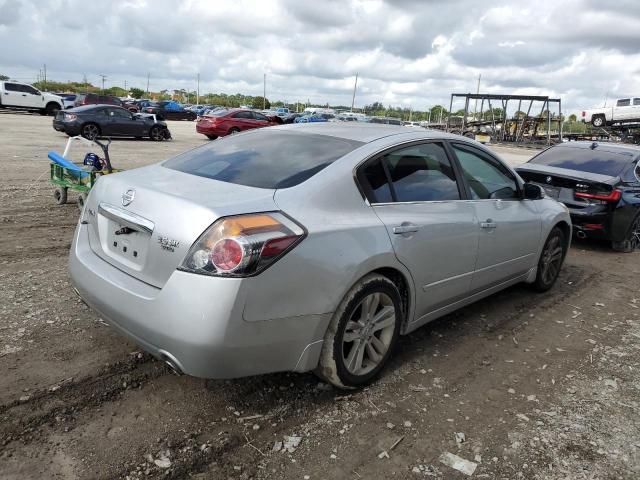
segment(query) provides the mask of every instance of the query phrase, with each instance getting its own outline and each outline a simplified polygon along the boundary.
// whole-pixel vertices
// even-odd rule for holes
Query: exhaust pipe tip
[[[183,372],[177,361],[169,354],[165,352],[160,352],[160,358],[176,376],[182,376]]]
[[[586,238],[586,234],[581,230],[577,230],[576,232],[576,236],[580,239],[584,239]]]

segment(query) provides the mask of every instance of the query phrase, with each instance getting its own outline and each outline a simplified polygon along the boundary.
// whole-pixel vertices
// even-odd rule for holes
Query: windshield
[[[546,150],[530,160],[529,163],[549,166],[615,177],[620,175],[625,168],[629,165],[633,158],[633,154],[626,152],[613,152],[597,148],[558,147]]]
[[[226,182],[267,189],[288,188],[302,183],[341,157],[362,145],[363,143],[346,139],[322,135],[287,131],[277,131],[270,128],[242,135],[226,137],[201,147],[184,153],[165,162],[162,166],[187,173]]]

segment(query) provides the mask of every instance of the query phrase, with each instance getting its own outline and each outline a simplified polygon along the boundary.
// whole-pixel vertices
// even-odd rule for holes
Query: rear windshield
[[[630,164],[633,159],[634,155],[628,152],[614,152],[598,149],[567,147],[559,147],[546,150],[530,160],[530,163],[574,170],[610,176],[615,177],[620,175],[625,168]]]
[[[163,165],[168,168],[221,181],[260,188],[273,189],[292,187],[305,181],[341,157],[362,145],[362,142],[322,135],[288,131],[280,131],[267,128],[240,135],[229,136],[184,153],[167,161]]]

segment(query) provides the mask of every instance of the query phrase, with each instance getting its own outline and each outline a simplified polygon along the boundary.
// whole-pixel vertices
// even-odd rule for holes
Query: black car
[[[92,140],[98,137],[133,137],[137,138],[148,137],[155,141],[171,138],[166,122],[154,120],[153,115],[135,114],[124,108],[111,105],[87,105],[58,112],[53,121],[53,128],[70,136],[81,135],[86,138]]]
[[[168,110],[164,107],[170,102],[167,101],[151,102],[146,108],[142,108],[144,113],[155,114],[161,119],[172,120],[187,120],[192,121],[196,120],[197,116],[195,112],[183,109],[179,110]]]
[[[636,146],[606,143],[584,142],[567,142],[544,150],[526,163],[515,169],[524,180],[535,183],[543,187],[547,195],[565,204],[571,215],[574,233],[580,238],[588,237],[605,239],[611,241],[613,249],[622,252],[631,252],[640,246],[640,148]]]

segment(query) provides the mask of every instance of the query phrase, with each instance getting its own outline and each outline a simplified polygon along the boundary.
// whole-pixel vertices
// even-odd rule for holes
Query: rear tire
[[[591,122],[594,127],[601,127],[605,125],[605,117],[602,115],[597,115],[592,118],[592,122]]]
[[[57,187],[54,191],[53,195],[55,200],[58,205],[62,205],[67,203],[67,188],[61,187]]]
[[[544,292],[550,289],[555,283],[560,272],[566,253],[567,245],[565,235],[561,228],[556,225],[551,231],[544,245],[538,264],[536,279],[532,285],[534,289],[540,292]]]
[[[624,253],[629,253],[633,252],[640,247],[640,213],[632,221],[627,232],[626,238],[623,240],[618,242],[614,241],[612,243],[612,249],[619,252]]]
[[[315,373],[328,382],[339,388],[350,389],[362,387],[373,381],[383,369],[391,355],[397,341],[404,316],[400,294],[395,284],[386,277],[378,274],[369,274],[356,283],[346,295],[335,312],[325,335],[319,363]]]
[[[80,193],[77,200],[77,204],[80,211],[80,213],[82,213],[87,199],[87,194],[85,193]]]
[[[100,128],[94,123],[88,123],[83,125],[81,129],[81,136],[89,140],[94,140],[100,136]]]
[[[217,139],[217,135],[206,134],[206,136],[209,140],[213,140]]]

